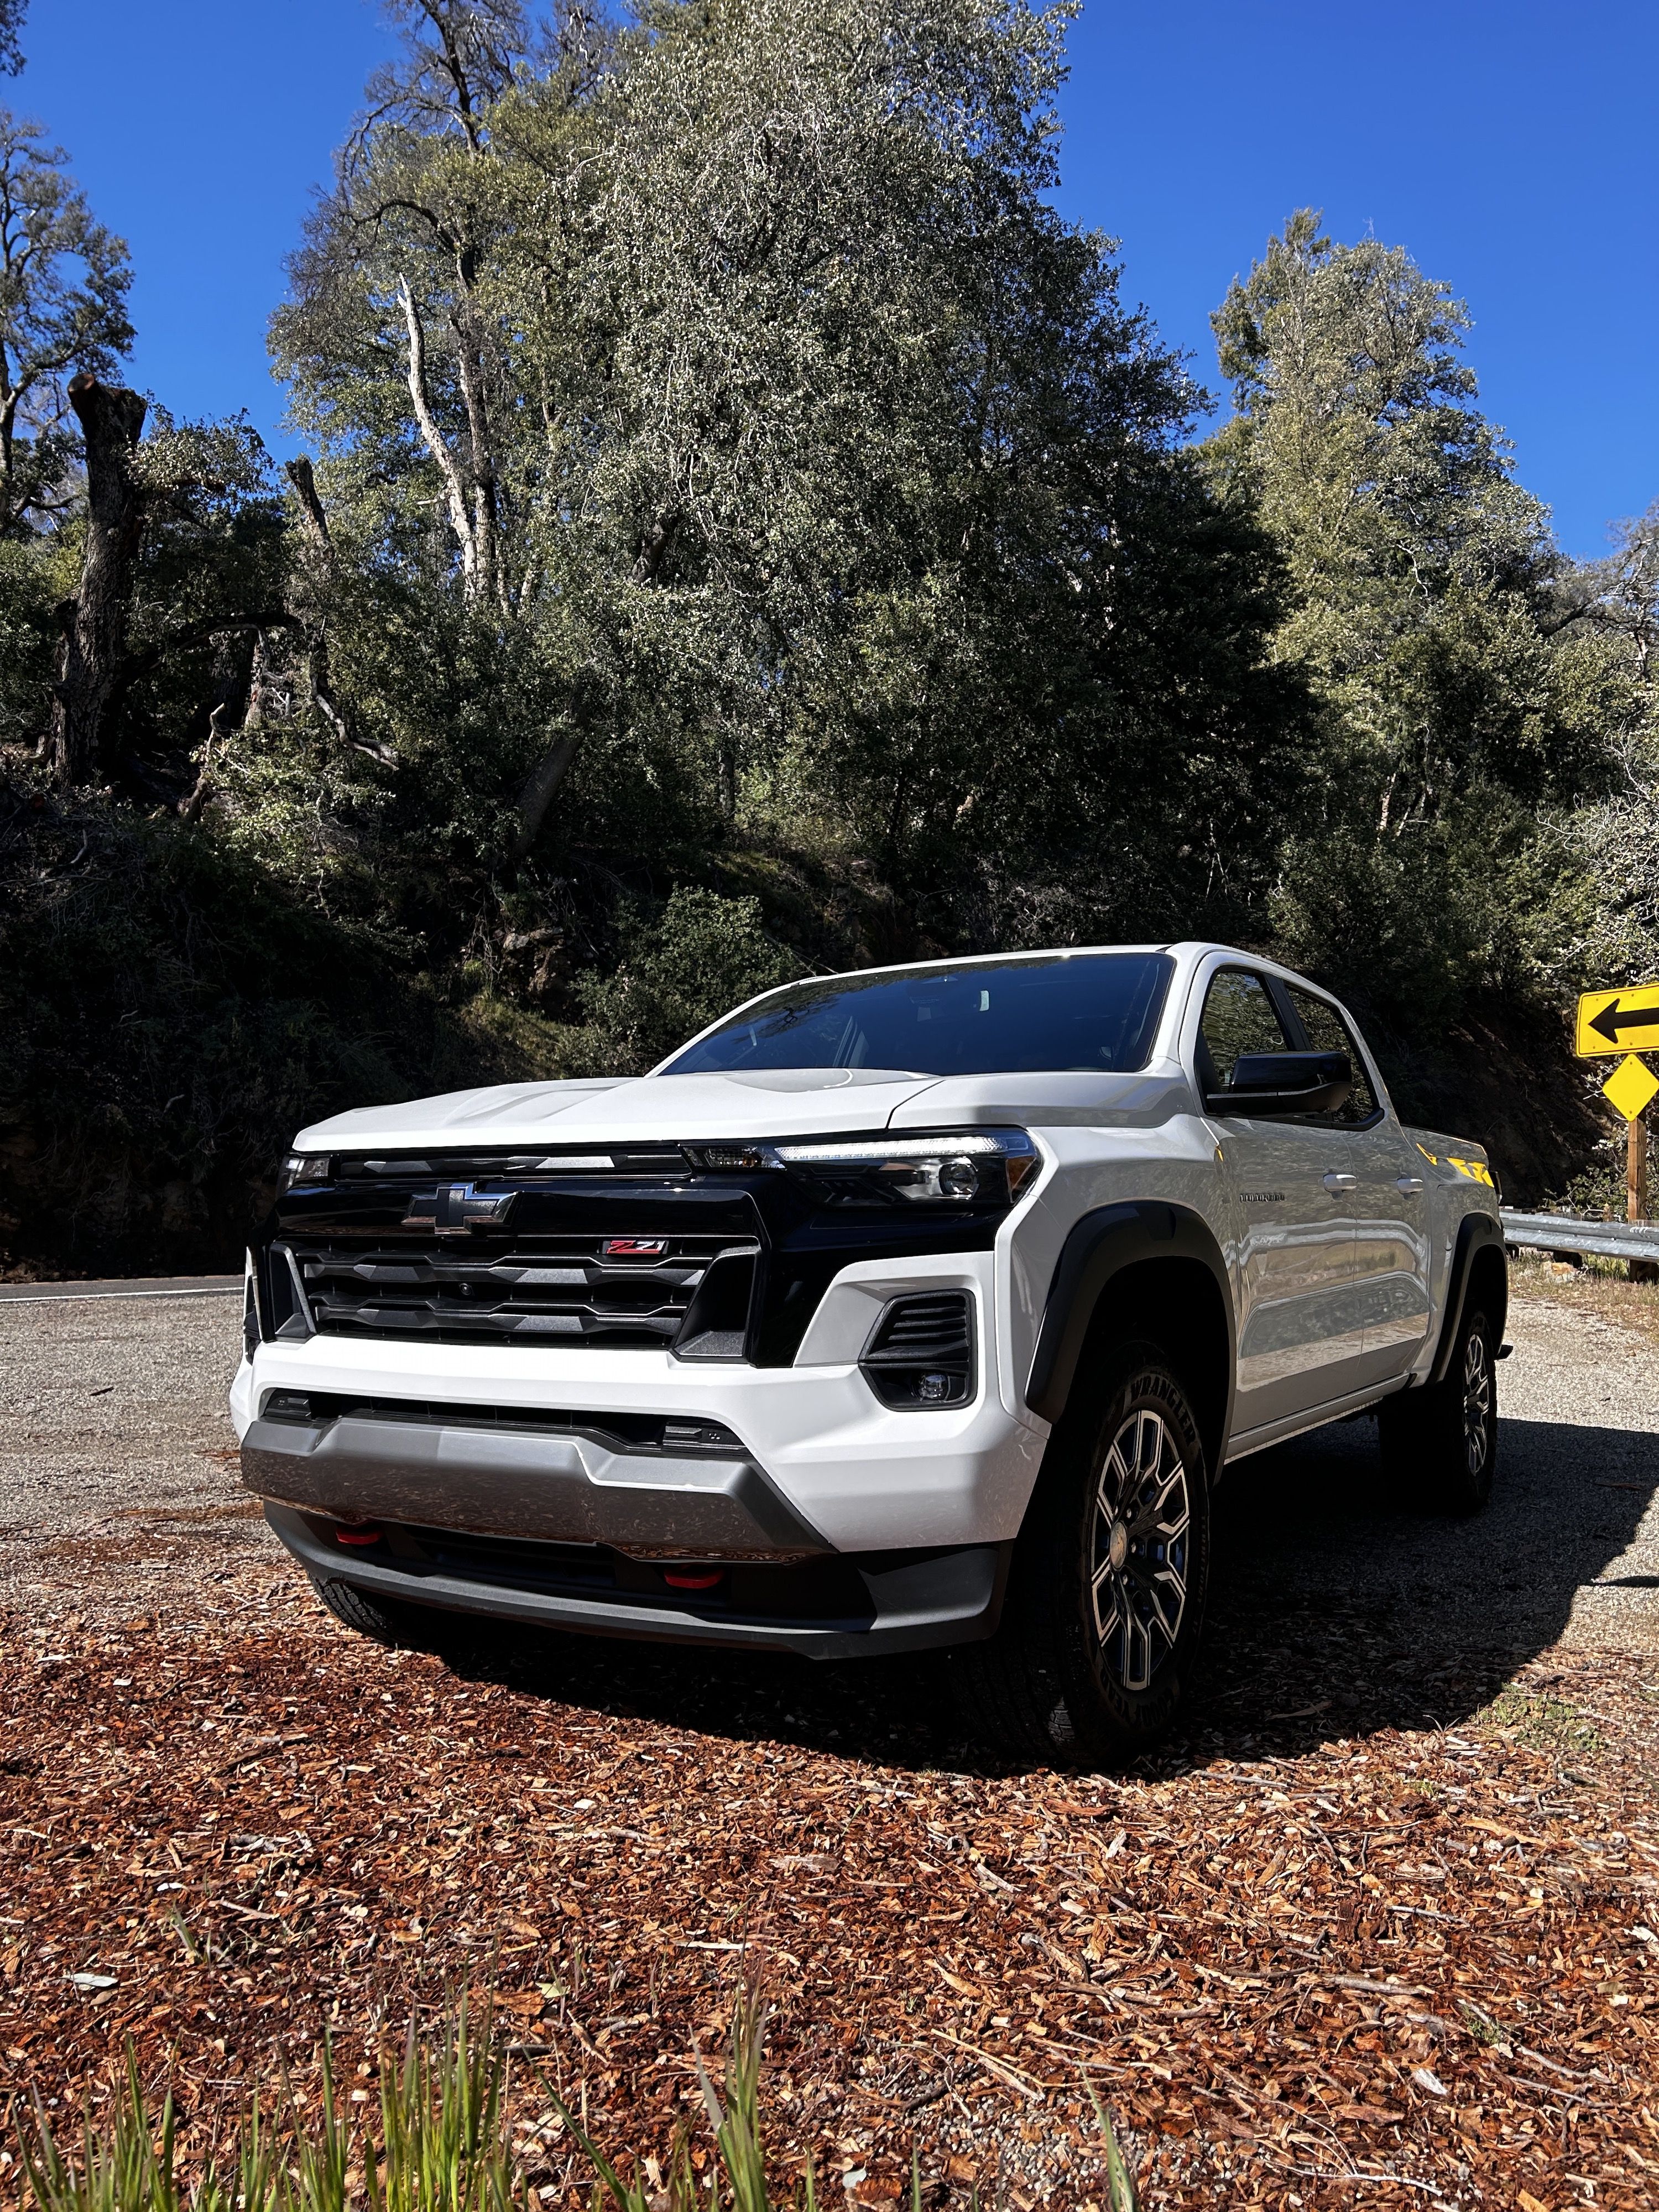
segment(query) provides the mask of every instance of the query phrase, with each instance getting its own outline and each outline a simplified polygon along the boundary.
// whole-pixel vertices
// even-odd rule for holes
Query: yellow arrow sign
[[[1659,1049],[1659,983],[1583,994],[1578,1000],[1575,1050],[1581,1056],[1620,1054],[1647,1049]]]

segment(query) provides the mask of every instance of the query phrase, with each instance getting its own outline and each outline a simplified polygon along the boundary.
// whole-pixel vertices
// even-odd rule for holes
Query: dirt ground
[[[999,1765],[962,1741],[944,1669],[908,1662],[829,1668],[534,1636],[485,1636],[453,1658],[380,1651],[334,1626],[238,1489],[222,1398],[240,1322],[234,1297],[0,1306],[0,2097],[102,2098],[130,2036],[146,2073],[171,2079],[196,2132],[283,2064],[304,2088],[325,2031],[363,2102],[383,2032],[457,1988],[495,1985],[520,2053],[515,2109],[544,2203],[586,2201],[541,2080],[582,2099],[600,2140],[661,2151],[694,2095],[693,2045],[719,2046],[743,1950],[759,1956],[774,2008],[767,2093],[781,2172],[810,2149],[853,2202],[894,2201],[916,2145],[928,2203],[1099,2204],[1105,2191],[1085,2075],[1115,2112],[1148,2207],[1659,2204],[1659,1361],[1645,1308],[1529,1273],[1511,1321],[1498,1500],[1472,1524],[1413,1519],[1382,1491],[1371,1424],[1356,1423],[1236,1468],[1224,1487],[1208,1650],[1187,1730],[1142,1771],[1112,1778]]]

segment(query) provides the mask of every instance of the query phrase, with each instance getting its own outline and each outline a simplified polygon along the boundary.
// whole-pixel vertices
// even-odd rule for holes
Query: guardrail
[[[1659,1224],[1593,1221],[1565,1215],[1521,1212],[1503,1209],[1501,1218],[1506,1243],[1516,1247],[1628,1260],[1659,1261]]]

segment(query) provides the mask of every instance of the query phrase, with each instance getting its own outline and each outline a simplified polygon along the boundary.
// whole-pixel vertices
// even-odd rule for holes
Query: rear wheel
[[[1210,1557],[1209,1475],[1194,1411],[1184,1386],[1158,1347],[1145,1342],[1118,1348],[1090,1398],[1057,1432],[1016,1554],[1003,1626],[992,1641],[957,1653],[957,1669],[973,1723],[1018,1752],[1105,1766],[1134,1756],[1167,1730],[1179,1707],[1200,1630]]]
[[[1386,1473],[1405,1495],[1428,1510],[1466,1516],[1482,1509],[1492,1495],[1498,1449],[1496,1346],[1493,1331],[1484,1310],[1474,1307],[1463,1315],[1445,1379],[1424,1389],[1402,1393],[1384,1401],[1379,1411],[1379,1432]]]

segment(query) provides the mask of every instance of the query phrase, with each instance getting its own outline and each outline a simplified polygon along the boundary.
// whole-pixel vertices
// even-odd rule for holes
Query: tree
[[[577,88],[597,68],[605,43],[586,11],[572,8],[556,35],[541,31],[515,0],[399,0],[391,11],[404,29],[404,54],[371,80],[368,107],[338,161],[336,189],[318,210],[292,268],[295,298],[273,322],[277,360],[294,381],[296,412],[326,445],[373,441],[419,497],[440,495],[465,602],[510,616],[523,578],[509,543],[517,503],[509,458],[521,443],[512,418],[525,401],[503,349],[509,337],[488,293],[502,216],[491,162],[493,111],[533,50],[547,55],[556,80]]]
[[[1216,442],[1217,460],[1240,471],[1260,495],[1263,520],[1285,546],[1301,605],[1282,629],[1278,650],[1312,668],[1363,756],[1345,771],[1365,775],[1382,830],[1432,817],[1448,793],[1475,778],[1548,777],[1535,725],[1548,678],[1534,605],[1549,574],[1544,512],[1514,483],[1503,441],[1475,408],[1475,377],[1459,355],[1468,311],[1399,250],[1373,240],[1334,246],[1306,210],[1297,214],[1214,317],[1223,373],[1232,381],[1236,418]]]
[[[1450,1003],[1491,972],[1505,921],[1504,870],[1531,835],[1539,811],[1604,790],[1613,769],[1607,654],[1565,636],[1555,555],[1542,508],[1515,483],[1504,441],[1478,410],[1475,377],[1460,355],[1468,311],[1401,250],[1372,240],[1334,245],[1305,210],[1294,216],[1213,318],[1236,412],[1206,451],[1217,476],[1249,494],[1285,554],[1296,598],[1273,641],[1278,658],[1306,672],[1321,706],[1320,801],[1287,842],[1279,921],[1287,953],[1389,994],[1392,985]]]
[[[431,628],[470,668],[500,672],[489,748],[459,770],[473,792],[519,762],[506,857],[521,862],[574,773],[589,836],[636,836],[640,808],[678,791],[707,809],[704,824],[812,820],[907,869],[930,850],[946,877],[988,842],[1125,836],[1130,791],[1165,802],[1137,846],[1143,886],[1190,840],[1178,818],[1203,763],[1213,798],[1272,786],[1261,762],[1283,738],[1290,680],[1262,667],[1277,566],[1240,506],[1217,501],[1177,449],[1197,392],[1142,316],[1122,307],[1109,243],[1075,234],[1048,205],[1064,11],[956,0],[740,0],[653,6],[636,31],[609,40],[572,16],[550,43],[514,10],[486,10],[476,55],[450,34],[462,20],[433,1],[407,13],[419,36],[380,94],[310,234],[274,338],[343,523],[413,594],[447,593]],[[1192,621],[1127,635],[1152,575],[1182,576]],[[435,766],[453,742],[434,729],[401,747]],[[1083,803],[1045,805],[1054,782]]]
[[[36,529],[64,514],[70,499],[69,475],[79,446],[68,383],[76,372],[106,381],[133,342],[125,306],[131,273],[125,244],[93,219],[82,194],[66,173],[67,156],[46,144],[40,128],[0,108],[0,537]]]

